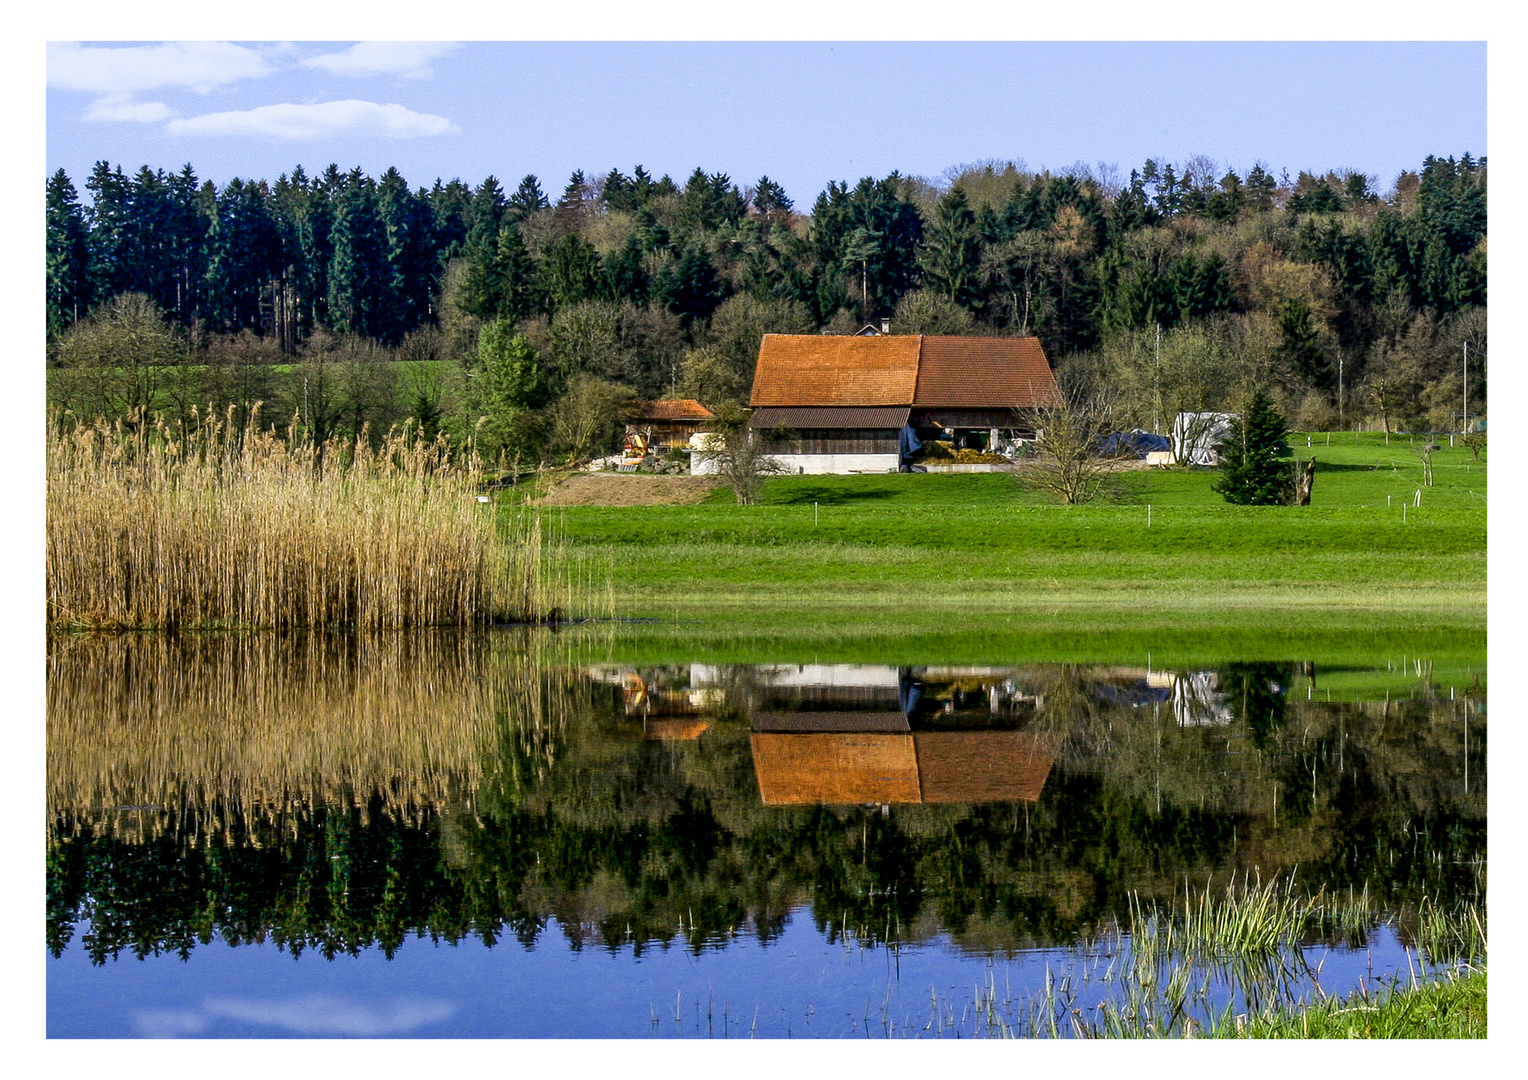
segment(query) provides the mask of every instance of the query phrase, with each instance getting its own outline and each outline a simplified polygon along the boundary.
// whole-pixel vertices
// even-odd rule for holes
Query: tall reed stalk
[[[257,410],[247,424],[208,414],[186,432],[156,422],[50,426],[47,449],[47,616],[50,627],[139,629],[343,626],[370,629],[537,620],[546,617],[551,578],[538,518],[500,527],[494,505],[477,498],[484,471],[474,454],[453,453],[445,441],[394,428],[374,449],[368,438],[319,444],[261,427]]]

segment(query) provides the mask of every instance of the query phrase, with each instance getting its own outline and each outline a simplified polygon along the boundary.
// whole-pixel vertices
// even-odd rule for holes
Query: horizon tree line
[[[461,370],[457,388],[411,389],[369,419],[401,412],[460,431],[476,422],[469,388],[516,338],[533,352],[534,386],[510,408],[539,415],[582,376],[647,398],[682,392],[712,404],[746,400],[760,333],[848,332],[889,318],[894,331],[1038,336],[1053,363],[1136,388],[1142,419],[1163,409],[1163,363],[1175,379],[1165,397],[1194,408],[1263,386],[1296,422],[1362,420],[1442,427],[1464,409],[1482,412],[1485,391],[1486,161],[1429,156],[1382,197],[1362,172],[1278,175],[1260,163],[1243,176],[1201,157],[1178,166],[1149,160],[1121,183],[1085,170],[1034,173],[1010,161],[952,168],[941,183],[899,174],[828,184],[805,214],[768,175],[746,187],[698,167],[682,184],[637,168],[590,177],[576,170],[555,202],[531,174],[509,193],[491,175],[474,188],[458,179],[412,189],[394,167],[377,179],[332,165],[311,178],[300,166],[274,181],[234,179],[220,189],[187,166],[175,173],[97,163],[84,183],[88,204],[62,169],[47,180],[47,312],[50,368],[98,365],[104,353],[77,344],[145,298],[180,345],[160,360],[215,368],[222,353],[277,366],[339,356],[444,361]],[[1466,395],[1456,355],[1467,340],[1476,365]]]

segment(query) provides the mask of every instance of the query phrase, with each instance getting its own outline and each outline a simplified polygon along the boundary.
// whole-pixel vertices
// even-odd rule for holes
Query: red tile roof
[[[860,407],[914,405],[932,408],[1030,408],[1059,404],[1060,394],[1038,339],[907,335],[861,336],[805,335],[765,335],[761,344],[751,400],[753,407]]]
[[[630,415],[633,420],[642,421],[707,420],[712,418],[713,414],[697,401],[690,399],[677,399],[675,400],[641,401],[635,404]]]
[[[938,408],[1032,408],[1058,405],[1061,398],[1048,362],[1037,338],[924,336],[914,405]]]
[[[916,390],[920,338],[913,336],[765,335],[761,343],[750,405],[758,406],[882,406],[911,405]]]

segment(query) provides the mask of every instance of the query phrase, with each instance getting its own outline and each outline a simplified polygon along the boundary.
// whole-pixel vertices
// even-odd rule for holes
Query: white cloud
[[[157,123],[175,117],[178,113],[162,102],[137,102],[128,94],[113,94],[98,99],[90,105],[85,114],[86,120],[149,123]]]
[[[46,80],[50,87],[104,94],[124,94],[165,87],[187,87],[203,93],[232,82],[269,75],[277,69],[254,49],[226,42],[177,42],[125,47],[96,47],[64,42],[50,42],[47,46]]]
[[[259,107],[250,110],[223,112],[172,120],[165,127],[170,134],[199,136],[258,135],[297,140],[346,135],[404,138],[454,133],[460,130],[445,117],[415,112],[398,105],[352,100],[311,104],[286,103]]]
[[[457,42],[391,42],[369,41],[358,43],[340,52],[322,54],[301,61],[302,66],[320,69],[336,75],[358,76],[395,75],[412,78],[429,78],[433,73],[429,66],[431,62],[460,48]]]
[[[199,1036],[208,1029],[209,1021],[207,1017],[191,1011],[157,1010],[143,1010],[132,1013],[135,1026],[139,1035],[146,1038],[162,1039]]]
[[[320,995],[311,995],[282,1001],[241,1000],[237,999],[208,1001],[205,1009],[212,1015],[279,1027],[303,1036],[341,1036],[383,1038],[405,1035],[424,1025],[448,1019],[457,1009],[449,1002],[425,999],[412,1000],[400,999],[378,1006],[368,1006]]]

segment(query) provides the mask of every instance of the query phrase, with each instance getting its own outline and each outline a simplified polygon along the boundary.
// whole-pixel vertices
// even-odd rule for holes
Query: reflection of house
[[[1218,672],[1208,670],[1183,673],[1173,671],[1115,668],[1100,675],[1094,691],[1100,700],[1133,708],[1171,704],[1174,720],[1181,727],[1228,724],[1233,718],[1226,695],[1220,691]]]
[[[843,730],[856,723],[853,713],[790,717],[785,730],[769,730],[771,717],[757,715],[750,739],[761,798],[765,805],[840,804],[940,804],[1038,800],[1060,746],[1059,736],[1021,731],[908,731],[906,718],[893,714],[904,730],[892,731],[891,715],[865,714],[859,730]],[[826,723],[837,730],[810,730],[814,723]]]
[[[648,453],[663,453],[671,449],[688,447],[693,436],[707,429],[714,415],[698,402],[690,399],[637,402],[627,416],[623,457],[629,460],[638,460]]]
[[[908,335],[765,335],[761,344],[753,385],[751,427],[759,433],[789,428],[790,442],[772,455],[793,472],[824,473],[892,471],[908,464],[919,443],[937,437],[952,437],[957,445],[980,450],[1005,432],[1033,436],[1032,410],[1059,404],[1060,394],[1038,339]]]
[[[624,713],[628,720],[640,723],[642,733],[645,738],[668,740],[687,740],[697,738],[710,728],[710,718],[722,696],[718,689],[675,687],[651,683],[634,670],[594,670],[590,673],[602,681],[620,685]]]

